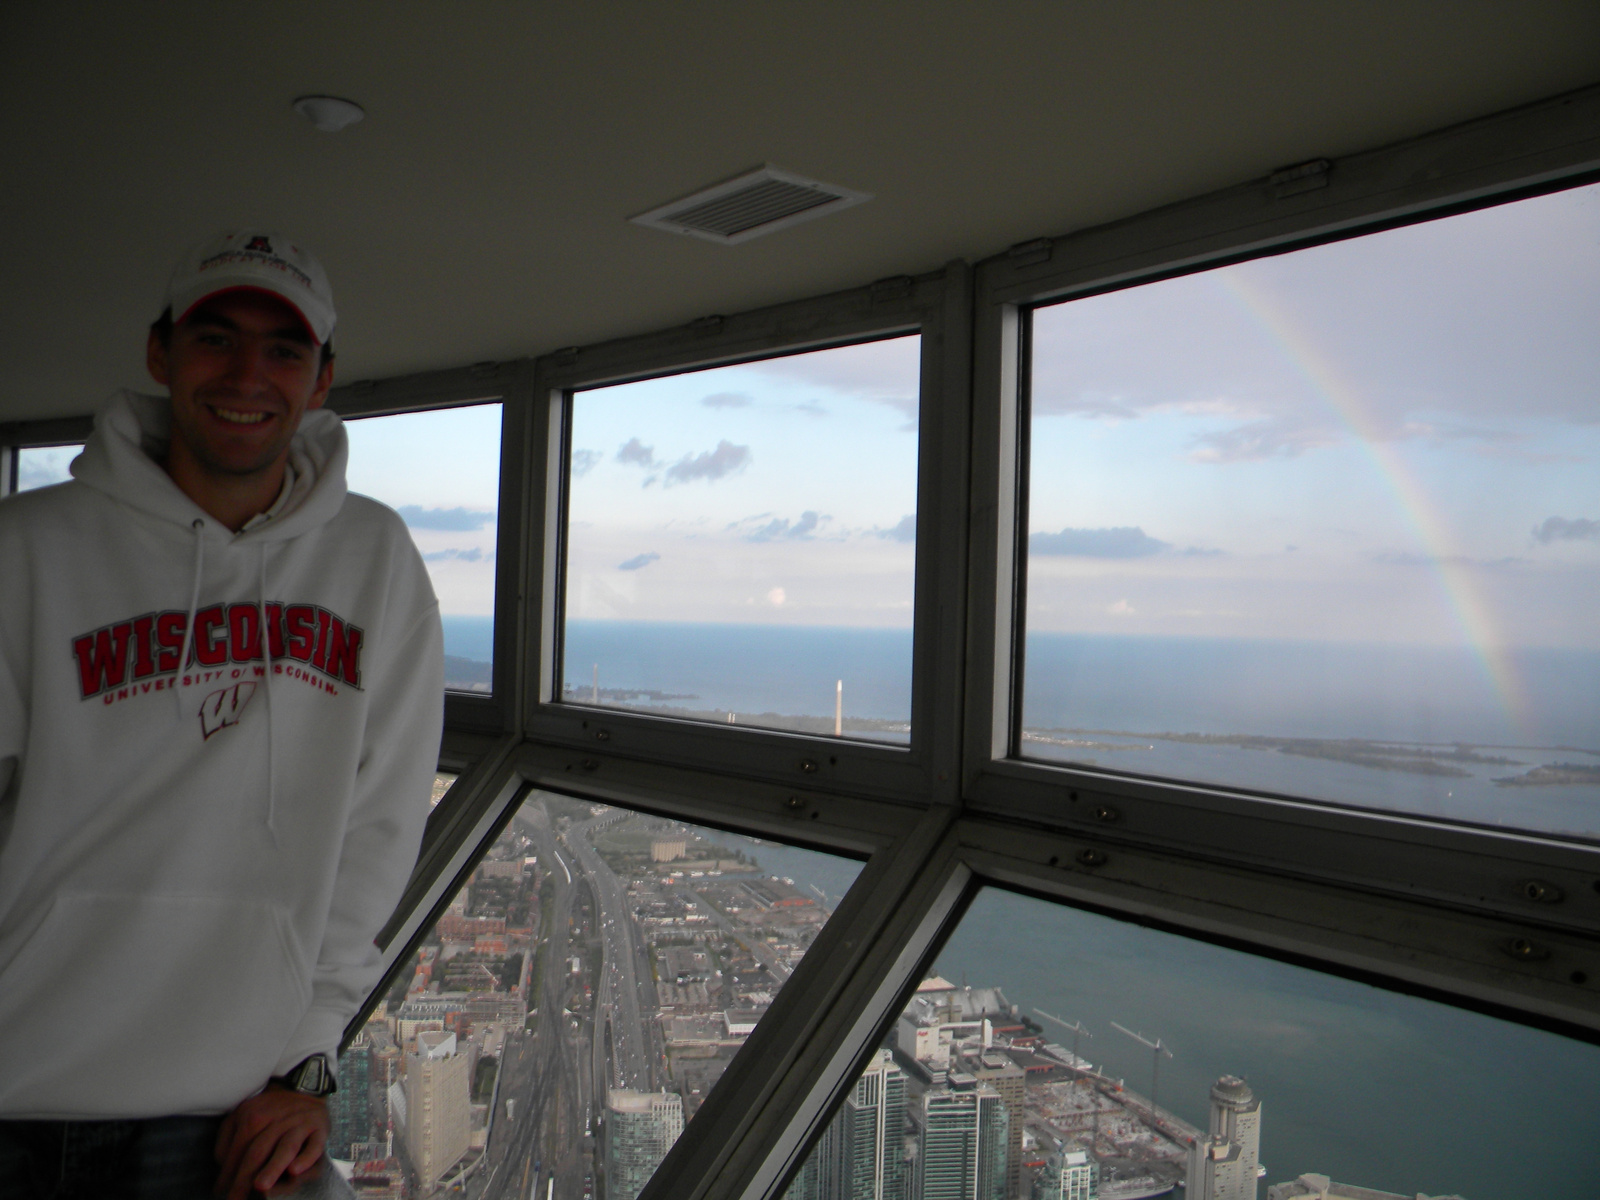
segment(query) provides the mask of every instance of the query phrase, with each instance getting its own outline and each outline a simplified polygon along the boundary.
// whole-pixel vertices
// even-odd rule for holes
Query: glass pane
[[[920,336],[908,336],[579,392],[574,398],[568,522],[564,697],[572,702],[661,713],[684,718],[905,743],[909,736]]]
[[[352,1162],[360,1186],[376,1188],[410,1175],[424,1195],[437,1181],[466,1176],[477,1194],[506,1198],[554,1195],[597,1200],[633,1200],[792,971],[860,869],[850,860],[545,793],[531,795],[411,959],[342,1061],[341,1089],[354,1109],[342,1125],[337,1107],[333,1155]]]
[[[1026,660],[1021,752],[1034,757],[1576,835],[1600,832],[1600,630],[1592,611],[1600,586],[1600,361],[1600,187],[1593,186],[1048,307],[1034,313]]]
[[[456,774],[441,771],[437,773],[431,792],[430,807],[435,807],[439,804],[458,777]]]
[[[71,463],[83,449],[83,444],[44,447],[20,447],[17,451],[17,492],[25,491],[67,481],[70,477],[69,467]]]
[[[1592,1195],[1600,1133],[1600,1048],[1461,1010],[1003,891],[985,888],[969,909],[860,1082],[856,1084],[788,1189],[788,1200],[1101,1200],[1170,1195],[1183,1184],[1185,1200],[1255,1200],[1265,1183],[1269,1200],[1322,1195],[1313,1176],[1344,1186],[1330,1196],[1401,1200],[1458,1193],[1479,1200],[1578,1200]]]
[[[492,687],[495,565],[500,456],[501,404],[485,403],[452,408],[346,421],[351,446],[349,476],[351,490],[371,496],[398,510],[423,556],[440,603],[444,637],[446,688],[457,691],[487,693]]]

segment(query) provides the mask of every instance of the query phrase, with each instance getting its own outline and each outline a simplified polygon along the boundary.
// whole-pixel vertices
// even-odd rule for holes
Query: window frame
[[[1026,493],[1026,314],[1029,308],[1447,215],[1572,186],[1600,177],[1600,88],[1590,90],[1323,165],[1321,186],[1297,191],[1269,177],[1117,223],[1014,248],[977,266],[975,405],[969,663],[988,687],[968,684],[965,813],[1085,837],[1103,852],[1170,853],[1216,865],[1219,873],[1235,869],[1378,895],[1511,923],[1502,958],[1528,992],[1512,1004],[1534,1021],[1552,1016],[1550,989],[1585,992],[1583,1026],[1600,1030],[1593,989],[1569,984],[1563,973],[1594,971],[1555,947],[1568,935],[1592,935],[1600,922],[1600,842],[1550,836],[1183,782],[1139,778],[1016,757]],[[1530,897],[1535,882],[1554,883],[1565,903]],[[1398,947],[1391,969],[1403,971]],[[1520,958],[1509,946],[1532,946]]]
[[[969,268],[955,262],[940,272],[887,279],[863,288],[727,317],[709,317],[678,329],[547,355],[535,363],[530,471],[543,479],[529,488],[528,674],[523,683],[523,731],[531,741],[608,751],[649,759],[658,763],[726,770],[808,793],[832,792],[899,801],[912,807],[956,802],[961,664],[956,636],[965,606],[962,540],[918,536],[914,577],[911,740],[909,749],[781,731],[731,728],[560,701],[559,650],[564,598],[565,494],[572,395],[579,390],[786,355],[913,332],[922,334],[916,506],[920,528],[947,528],[961,523],[967,454]]]

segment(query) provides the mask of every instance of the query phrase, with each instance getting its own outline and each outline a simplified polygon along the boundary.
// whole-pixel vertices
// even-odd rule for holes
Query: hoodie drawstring
[[[267,548],[264,542],[260,548],[257,607],[260,639],[265,668],[262,684],[265,693],[267,748],[267,807],[265,824],[276,846],[278,841],[275,823],[275,805],[276,793],[273,712],[271,686],[273,667],[266,604],[266,570]],[[182,688],[191,650],[195,648],[194,629],[204,565],[204,520],[197,518],[190,523],[195,535],[193,579],[183,638],[173,688],[180,722],[184,715]]]
[[[196,518],[190,523],[195,535],[193,579],[189,605],[173,688],[178,715],[181,721],[184,715],[183,699],[181,687],[183,682],[190,650],[194,644],[193,632],[203,574],[204,556],[204,520]]]
[[[266,575],[267,545],[263,542],[260,547],[258,606],[261,647],[265,666],[263,681],[266,709],[268,802],[266,820],[266,826],[276,846],[278,841],[275,825],[275,769],[273,711],[271,687],[273,668],[266,605]]]

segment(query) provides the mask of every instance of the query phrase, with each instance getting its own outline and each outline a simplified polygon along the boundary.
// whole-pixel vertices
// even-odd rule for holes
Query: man
[[[322,408],[332,381],[333,299],[320,265],[285,237],[252,231],[216,238],[179,263],[147,348],[148,368],[169,399],[121,393],[101,413],[71,482],[0,503],[0,1196],[227,1195],[232,1200],[305,1174],[323,1154],[334,1057],[342,1029],[381,970],[373,937],[394,906],[416,857],[441,730],[442,662],[438,608],[418,554],[394,512],[345,490],[346,437],[338,418]]]

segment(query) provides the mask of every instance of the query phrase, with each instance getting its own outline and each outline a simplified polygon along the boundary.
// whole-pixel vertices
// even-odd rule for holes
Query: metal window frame
[[[1316,167],[1323,186],[1300,190],[1282,185],[1280,174],[1100,228],[1018,247],[978,265],[976,288],[975,409],[969,651],[970,677],[990,686],[968,686],[964,812],[1056,835],[1077,835],[1110,852],[1171,854],[1214,870],[1219,903],[1236,885],[1235,870],[1275,886],[1283,880],[1338,889],[1355,909],[1370,896],[1503,923],[1502,959],[1528,990],[1523,1001],[1500,997],[1535,1021],[1549,1016],[1547,986],[1566,987],[1584,1028],[1600,1030],[1600,997],[1594,984],[1572,984],[1573,972],[1594,978],[1578,948],[1554,949],[1567,936],[1593,940],[1600,927],[1600,840],[1523,833],[1251,792],[1021,760],[1015,756],[1026,471],[1025,316],[1030,307],[1435,217],[1578,183],[1600,176],[1600,88],[1586,91]],[[1390,961],[1398,980],[1410,950],[1397,944]],[[1477,985],[1465,970],[1459,985],[1468,997]]]
[[[535,363],[529,463],[535,484],[529,486],[526,675],[523,684],[523,731],[531,741],[576,748],[584,747],[653,762],[724,771],[812,794],[836,793],[892,800],[914,807],[957,802],[961,666],[958,634],[964,614],[965,570],[963,539],[924,535],[917,538],[913,610],[912,731],[909,749],[793,733],[725,727],[559,701],[559,633],[563,616],[564,516],[571,396],[582,389],[770,358],[912,332],[922,334],[916,506],[919,524],[929,530],[959,528],[963,522],[968,426],[970,270],[959,262],[936,273],[884,280],[870,286],[729,317],[711,317],[679,329],[545,356]]]

